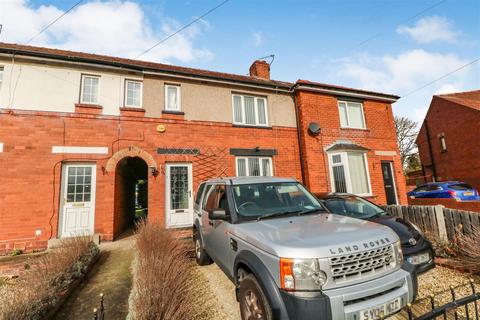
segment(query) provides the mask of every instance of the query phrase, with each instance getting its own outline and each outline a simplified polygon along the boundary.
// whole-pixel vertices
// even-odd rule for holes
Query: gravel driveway
[[[199,266],[196,267],[203,276],[210,287],[211,291],[215,297],[217,297],[219,312],[224,314],[219,315],[218,319],[241,320],[238,302],[236,301],[235,294],[235,289],[234,285],[216,264],[211,264],[211,265],[199,267]]]
[[[209,285],[211,291],[218,299],[218,309],[224,314],[219,316],[218,320],[223,319],[240,320],[239,306],[235,298],[234,290],[234,286],[221,270],[214,264],[202,267],[196,267]],[[447,290],[451,285],[456,286],[462,283],[467,283],[471,277],[470,275],[446,268],[438,266],[436,268],[420,276],[419,277],[419,298],[427,297],[432,294],[442,291]],[[392,317],[395,320],[406,319],[403,312]],[[464,292],[460,291],[458,293],[460,297],[469,293],[469,290],[464,290]],[[480,290],[480,277],[474,277],[475,281]],[[438,302],[443,303],[447,302],[448,297],[444,299],[440,298]]]

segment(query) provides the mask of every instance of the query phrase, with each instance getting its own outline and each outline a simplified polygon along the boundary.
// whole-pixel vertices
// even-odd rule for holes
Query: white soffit
[[[108,154],[108,147],[90,147],[68,146],[52,146],[52,153],[55,154],[104,154]]]

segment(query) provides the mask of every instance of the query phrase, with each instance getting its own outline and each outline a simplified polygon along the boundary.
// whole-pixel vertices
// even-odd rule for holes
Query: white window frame
[[[164,106],[165,111],[180,112],[181,110],[181,86],[179,85],[169,84],[165,84],[165,89],[164,93],[165,97],[165,108]],[[174,88],[177,90],[178,104],[178,108],[176,109],[169,108],[168,103],[168,88]]]
[[[274,176],[273,161],[272,157],[268,157],[250,156],[240,156],[236,158],[235,162],[236,166],[236,176],[239,176],[238,167],[238,163],[239,159],[244,159],[245,161],[246,167],[245,165],[246,171],[246,175],[244,176],[251,176],[249,171],[250,171],[248,164],[248,159],[251,158],[259,159],[259,167],[260,173],[263,173],[263,160],[268,160],[270,164],[271,174],[270,176]],[[259,175],[262,176],[264,175]]]
[[[348,151],[344,151],[334,152],[328,153],[329,166],[330,182],[332,192],[336,192],[334,178],[333,167],[340,164],[333,164],[333,156],[340,155],[341,159],[341,165],[344,167],[345,182],[347,191],[347,193],[352,193],[352,187],[350,171],[348,160],[348,153],[361,153],[363,156],[366,174],[368,191],[367,193],[361,193],[355,195],[362,196],[372,196],[372,191],[370,177],[368,162],[367,153],[360,151],[352,151],[346,150]]]
[[[238,125],[256,127],[269,127],[268,107],[267,98],[265,97],[234,93],[232,96],[232,123]],[[246,124],[245,106],[244,98],[249,97],[254,98],[254,106],[255,124]],[[235,121],[234,99],[235,95],[241,98],[241,104],[242,122]],[[258,104],[258,100],[263,100],[265,109],[265,124],[259,124]]]
[[[3,65],[0,65],[0,90],[1,92],[2,85],[4,81],[4,77],[5,73],[4,74],[5,69]]]
[[[81,77],[81,82],[80,99],[80,103],[83,104],[99,105],[100,97],[100,76],[87,74],[82,74]],[[87,101],[85,101],[83,100],[85,84],[85,78],[96,78],[98,79],[97,98],[95,102]]]
[[[366,125],[364,109],[363,103],[359,102],[344,100],[338,100],[337,105],[339,114],[340,126],[342,128],[364,129],[366,129]],[[363,126],[359,127],[357,127],[350,125],[349,117],[348,108],[349,103],[352,103],[359,104],[361,108],[362,120],[362,122]],[[341,103],[345,103],[346,107],[346,118],[347,124],[345,125],[341,123],[340,104]]]
[[[143,82],[138,80],[126,79],[125,82],[124,92],[125,91],[124,97],[125,105],[126,107],[137,108],[143,108]],[[139,105],[136,105],[128,104],[128,84],[130,83],[139,83],[140,85],[140,98]]]
[[[443,134],[439,136],[439,140],[440,144],[441,152],[446,152],[447,150],[447,146],[445,138],[445,137]]]

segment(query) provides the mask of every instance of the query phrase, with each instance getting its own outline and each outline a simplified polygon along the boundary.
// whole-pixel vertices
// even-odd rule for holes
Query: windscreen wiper
[[[257,221],[258,221],[269,218],[286,215],[291,214],[296,214],[302,212],[302,210],[292,210],[290,211],[285,211],[275,212],[261,216],[257,217]]]
[[[319,211],[322,212],[327,212],[322,208],[317,208],[313,209],[310,209],[298,212],[298,216],[314,213],[319,212]]]

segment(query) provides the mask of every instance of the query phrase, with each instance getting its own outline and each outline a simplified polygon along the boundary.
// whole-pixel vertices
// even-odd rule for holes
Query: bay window
[[[237,157],[236,162],[237,176],[272,176],[272,157]]]
[[[236,94],[232,94],[233,108],[233,123],[235,124],[253,126],[268,126],[267,105],[266,98],[262,97],[258,97]]]
[[[368,171],[367,157],[365,152],[346,151],[346,152],[329,153],[329,157],[330,171],[332,190],[339,193],[350,193],[358,195],[371,195],[370,181]]]

